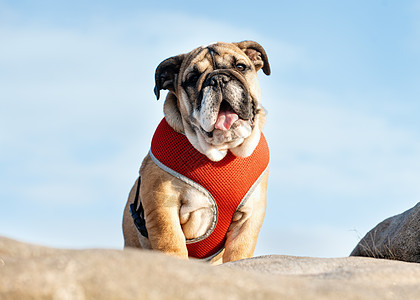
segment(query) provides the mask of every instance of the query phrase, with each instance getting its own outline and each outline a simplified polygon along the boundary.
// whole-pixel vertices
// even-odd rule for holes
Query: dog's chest
[[[183,192],[180,213],[180,221],[186,238],[187,246],[190,256],[201,258],[213,255],[223,247],[226,234],[236,211],[243,205],[252,193],[268,167],[269,156],[267,144],[262,134],[260,144],[249,158],[238,158],[229,152],[227,156],[221,161],[217,162],[210,161],[207,157],[200,153],[190,144],[185,136],[174,131],[163,119],[153,137],[150,155],[152,159],[160,168],[186,183],[189,187]]]

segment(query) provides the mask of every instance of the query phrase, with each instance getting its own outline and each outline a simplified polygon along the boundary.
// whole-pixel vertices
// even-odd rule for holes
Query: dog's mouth
[[[225,131],[229,130],[236,121],[239,120],[239,116],[233,109],[229,102],[225,100],[224,99],[221,103],[220,107],[214,128],[220,130]]]
[[[217,115],[215,118],[215,122],[211,131],[207,131],[201,126],[201,130],[208,138],[212,139],[218,136],[218,140],[222,137],[229,139],[232,139],[237,135],[232,132],[236,128],[240,127],[246,124],[252,129],[254,124],[253,118],[254,120],[255,112],[251,113],[251,116],[242,116],[242,114],[236,111],[232,106],[227,100],[222,100]]]
[[[255,103],[248,91],[245,84],[239,80],[235,80],[227,76],[222,77],[217,75],[212,77],[216,83],[210,84],[213,81],[207,80],[208,84],[203,87],[200,92],[197,103],[201,104],[197,108],[196,113],[193,117],[195,124],[206,138],[209,143],[218,143],[224,141],[233,140],[243,135],[245,131],[241,127],[253,128],[253,122],[256,114]]]

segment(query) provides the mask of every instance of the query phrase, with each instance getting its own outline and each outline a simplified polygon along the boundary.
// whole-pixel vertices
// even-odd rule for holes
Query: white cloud
[[[420,196],[419,179],[420,146],[418,132],[397,127],[384,116],[350,108],[337,102],[338,96],[325,91],[311,90],[301,85],[287,89],[281,83],[280,73],[296,67],[303,69],[311,65],[304,49],[249,29],[187,15],[162,13],[133,14],[130,18],[110,20],[97,18],[86,28],[55,28],[32,24],[4,27],[0,31],[2,46],[0,50],[0,139],[1,156],[0,185],[4,199],[17,199],[31,208],[30,212],[19,212],[11,202],[2,211],[2,234],[10,232],[24,240],[36,235],[41,243],[64,246],[89,244],[90,237],[98,241],[97,246],[121,245],[120,222],[123,205],[143,157],[147,152],[154,127],[162,116],[162,101],[156,102],[153,93],[155,67],[163,59],[218,40],[227,41],[256,40],[266,47],[273,69],[273,77],[261,76],[265,104],[269,110],[267,130],[272,153],[269,206],[266,223],[263,228],[260,253],[268,253],[328,256],[344,255],[355,241],[344,232],[361,223],[362,232],[383,217],[405,210]],[[34,233],[11,217],[12,213],[25,214],[21,219],[29,223],[44,222],[33,227]],[[60,217],[43,213],[44,208],[60,208]],[[279,244],[270,244],[274,236],[278,238]],[[338,241],[334,247],[328,244],[329,240]],[[63,238],[59,229],[67,233]],[[84,232],[83,238],[77,232]]]
[[[273,93],[269,90],[265,91],[265,102],[269,110],[266,132],[269,141],[271,154],[271,165],[267,216],[261,235],[259,253],[264,254],[270,253],[317,256],[347,256],[358,241],[356,231],[360,237],[382,220],[411,208],[420,198],[420,142],[419,133],[409,128],[398,126],[387,119],[386,115],[352,109],[345,105],[338,104],[334,95],[318,91],[295,91],[280,88]]]
[[[26,20],[17,26],[3,26],[0,30],[3,45],[0,49],[0,108],[0,146],[2,150],[0,178],[1,196],[6,200],[1,215],[1,234],[29,241],[59,246],[121,246],[121,218],[127,195],[136,177],[142,159],[147,152],[154,128],[162,116],[162,101],[157,103],[153,93],[154,81],[154,71],[158,63],[164,59],[220,37],[227,40],[248,34],[228,26],[214,26],[211,22],[193,17],[168,15],[165,22],[155,21],[162,17],[162,13],[143,15],[113,21],[97,19],[86,28],[79,28],[41,25]],[[18,23],[19,15],[9,14],[10,24]],[[190,36],[172,34],[177,31],[189,30]],[[177,25],[168,29],[168,23],[175,20]],[[203,28],[210,35],[202,37]]]
[[[283,100],[269,102],[270,111],[267,132],[272,142],[272,148],[276,151],[272,156],[281,173],[276,179],[282,181],[288,186],[295,185],[311,188],[323,193],[328,193],[336,195],[342,194],[358,196],[362,193],[374,194],[383,189],[384,193],[389,193],[393,186],[398,186],[401,191],[405,191],[414,199],[420,196],[420,188],[415,183],[419,178],[420,174],[415,175],[415,171],[420,163],[420,145],[418,132],[405,128],[398,128],[387,120],[385,116],[370,114],[345,107],[340,107],[333,101],[325,101],[328,96],[311,91],[310,95],[301,95],[298,99],[288,98],[286,93]],[[276,119],[274,124],[270,123],[274,114]]]
[[[280,228],[263,228],[258,241],[256,251],[256,255],[264,255],[271,254],[301,256],[326,257],[344,257],[349,255],[358,242],[360,238],[356,232],[335,227],[330,227],[316,225],[312,226],[291,226]]]

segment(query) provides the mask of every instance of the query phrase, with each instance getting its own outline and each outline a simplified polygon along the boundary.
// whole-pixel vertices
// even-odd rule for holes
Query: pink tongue
[[[215,124],[215,129],[226,131],[230,129],[233,123],[239,119],[239,117],[235,112],[231,111],[220,111],[219,114]]]

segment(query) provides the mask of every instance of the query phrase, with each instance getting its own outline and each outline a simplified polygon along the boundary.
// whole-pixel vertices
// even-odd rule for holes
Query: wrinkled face
[[[165,118],[168,123],[175,131],[185,134],[191,144],[200,152],[213,161],[220,161],[227,154],[228,150],[238,157],[246,157],[251,155],[258,143],[265,120],[265,113],[260,104],[260,93],[257,72],[261,68],[266,75],[270,75],[270,68],[267,56],[262,46],[255,41],[244,41],[237,43],[217,43],[204,47],[200,47],[186,54],[182,54],[168,58],[160,63],[155,72],[155,95],[159,100],[161,90],[169,90],[164,105]]]
[[[255,121],[260,109],[260,93],[258,80],[254,64],[246,54],[231,44],[219,43],[195,49],[186,56],[182,63],[177,80],[177,98],[179,99],[180,111],[186,126],[191,128],[200,140],[204,140],[211,145],[223,147],[228,149],[239,145],[251,134]]]

